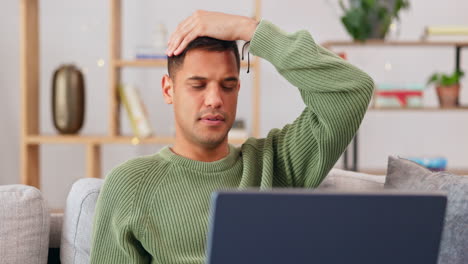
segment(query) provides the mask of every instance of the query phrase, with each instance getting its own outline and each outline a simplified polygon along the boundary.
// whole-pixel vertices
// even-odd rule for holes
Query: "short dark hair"
[[[171,78],[176,75],[174,74],[183,63],[185,58],[186,53],[191,50],[199,49],[216,52],[229,51],[233,52],[236,60],[238,73],[240,69],[240,59],[238,47],[236,41],[229,41],[221,40],[209,37],[199,37],[189,43],[182,53],[176,56],[168,57],[168,61],[167,65],[168,69],[168,73]]]

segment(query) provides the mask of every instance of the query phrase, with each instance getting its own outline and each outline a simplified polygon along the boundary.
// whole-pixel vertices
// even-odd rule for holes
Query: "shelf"
[[[336,46],[410,46],[408,47],[415,46],[449,46],[468,47],[468,41],[395,41],[373,40],[369,40],[365,42],[343,41],[331,41],[325,42],[321,45],[325,47]]]
[[[430,107],[418,107],[420,108],[415,107],[411,108],[407,107],[408,108],[388,107],[371,107],[367,110],[369,111],[373,111],[377,112],[382,111],[389,111],[402,112],[406,111],[411,112],[448,112],[457,111],[455,112],[464,111],[468,111],[468,106],[461,106],[463,107],[451,108]]]
[[[137,60],[115,60],[113,65],[118,68],[123,67],[167,67],[167,60],[165,59],[141,59]],[[241,67],[247,67],[247,62],[245,61],[241,61]],[[250,64],[251,68],[255,63],[254,60],[251,60]]]
[[[31,145],[38,144],[45,144],[43,143],[50,144],[48,143],[55,144],[85,144],[98,143],[102,143],[106,136],[93,136],[73,135],[36,135],[32,136],[26,136],[26,142]]]
[[[35,136],[28,136],[26,140],[28,144],[32,145],[47,144],[94,144],[98,145],[103,144],[131,144],[135,145],[140,144],[172,144],[176,141],[174,137],[151,137],[142,139],[138,139],[132,136],[119,136],[115,137],[103,136],[70,135],[37,135]],[[247,140],[243,138],[232,138],[234,139],[229,139],[229,143],[237,145],[243,143]]]

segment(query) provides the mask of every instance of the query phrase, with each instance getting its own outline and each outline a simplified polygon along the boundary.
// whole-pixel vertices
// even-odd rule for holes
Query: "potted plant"
[[[344,12],[344,14],[341,18],[341,20],[346,29],[355,41],[364,41],[368,39],[384,39],[387,32],[393,19],[399,19],[398,13],[399,15],[400,10],[409,8],[409,0],[349,0],[348,8],[343,2],[343,0],[339,0],[341,8]]]
[[[442,73],[436,73],[432,74],[428,80],[428,84],[435,84],[438,97],[441,108],[448,108],[455,107],[459,106],[459,99],[460,85],[459,81],[464,74],[465,73],[459,70],[456,70],[453,74],[449,75]]]

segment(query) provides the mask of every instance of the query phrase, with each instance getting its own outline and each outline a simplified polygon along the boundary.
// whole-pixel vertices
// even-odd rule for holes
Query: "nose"
[[[218,85],[212,85],[206,90],[205,101],[205,106],[216,109],[221,107],[223,103],[221,91],[222,88]]]

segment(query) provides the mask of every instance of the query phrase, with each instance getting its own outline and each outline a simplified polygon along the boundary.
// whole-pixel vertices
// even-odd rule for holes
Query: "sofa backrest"
[[[49,246],[49,211],[40,191],[32,186],[20,185],[4,185],[0,186],[0,263],[43,264],[47,263],[48,250]]]
[[[328,174],[321,184],[319,185],[318,189],[324,190],[328,189],[332,190],[355,191],[380,190],[384,188],[385,179],[385,175],[375,175],[362,173],[343,170],[333,168]]]
[[[85,178],[86,179],[81,179],[74,183],[68,196],[67,199],[63,222],[60,252],[60,259],[62,264],[72,264],[89,263],[90,251],[91,247],[92,231],[94,213],[96,204],[101,187],[104,181],[103,179]]]

